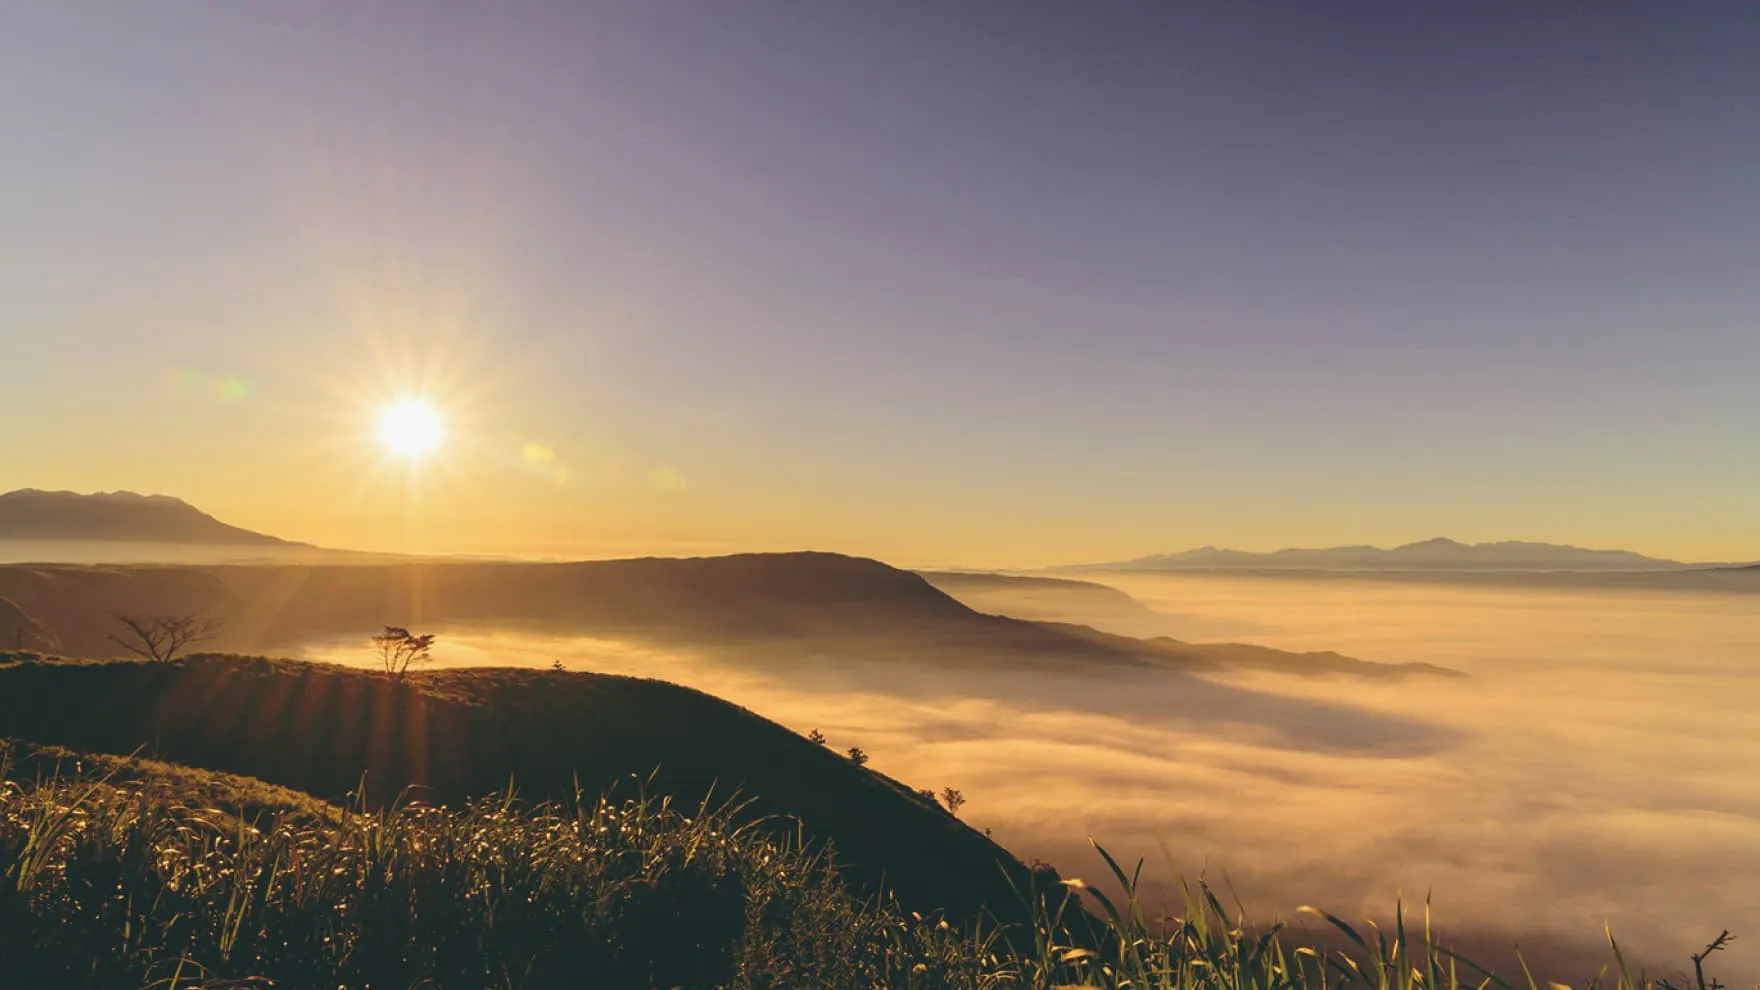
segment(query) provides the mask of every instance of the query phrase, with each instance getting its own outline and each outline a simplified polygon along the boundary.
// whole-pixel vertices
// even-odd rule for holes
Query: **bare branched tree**
[[[1655,985],[1659,990],[1692,990],[1694,986],[1699,990],[1726,990],[1725,984],[1714,978],[1707,981],[1704,971],[1704,963],[1713,953],[1724,950],[1735,937],[1726,929],[1700,952],[1691,956],[1694,967],[1694,984],[1690,986],[1679,986],[1668,980],[1657,981]]]
[[[117,615],[116,619],[124,626],[124,632],[109,637],[113,642],[137,656],[159,662],[171,662],[186,646],[208,639],[221,626],[218,621],[191,615],[165,616],[139,616]]]
[[[864,766],[868,761],[868,756],[860,747],[851,747],[848,751],[848,756],[850,760],[858,766]]]
[[[372,636],[372,641],[380,656],[385,672],[399,678],[405,675],[410,667],[425,664],[432,660],[431,650],[436,637],[432,634],[414,634],[402,627],[386,626],[383,633]]]

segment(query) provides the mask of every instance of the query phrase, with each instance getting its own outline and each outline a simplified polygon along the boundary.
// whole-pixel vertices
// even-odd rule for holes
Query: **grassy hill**
[[[385,806],[410,787],[431,801],[456,805],[514,787],[538,800],[600,793],[654,775],[651,787],[693,807],[710,795],[749,797],[752,816],[786,816],[811,840],[833,842],[845,874],[864,890],[891,889],[908,908],[972,917],[984,908],[1006,917],[1019,908],[1011,883],[1025,889],[1032,877],[1011,855],[917,792],[739,707],[693,690],[658,681],[595,674],[503,669],[474,669],[411,674],[405,681],[323,664],[205,655],[172,663],[15,660],[0,666],[0,735],[87,752],[143,755],[186,766],[240,775],[338,802],[362,786],[368,807]]]
[[[496,797],[449,808],[406,803],[377,812],[328,808],[257,782],[175,766],[32,748],[27,758],[86,767],[60,776],[33,775],[0,759],[0,986],[15,990],[230,990],[313,987],[544,990],[578,987],[979,987],[995,961],[984,939],[848,892],[823,856],[717,811],[701,813],[654,798],[530,805]],[[31,748],[0,743],[0,756]],[[268,802],[242,809],[233,800]]]
[[[251,821],[279,815],[306,821],[335,821],[341,813],[339,807],[298,791],[240,775],[209,771],[142,757],[82,751],[18,739],[0,739],[0,776],[22,781],[57,780],[101,780],[110,789],[128,788],[138,793],[164,798],[192,808],[221,809],[236,819]]]

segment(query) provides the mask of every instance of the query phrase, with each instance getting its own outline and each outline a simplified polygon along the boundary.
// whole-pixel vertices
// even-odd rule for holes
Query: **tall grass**
[[[679,987],[1024,990],[1082,987],[1128,990],[1289,990],[1340,987],[1423,990],[1510,986],[1435,943],[1427,915],[1415,930],[1400,911],[1392,930],[1362,932],[1332,915],[1315,913],[1343,937],[1347,950],[1326,949],[1279,926],[1254,930],[1204,885],[1186,888],[1182,917],[1150,920],[1138,899],[1138,878],[1102,850],[1113,893],[1074,881],[1096,910],[1039,891],[1036,925],[1005,935],[988,926],[959,927],[852,894],[839,881],[829,856],[742,820],[736,803],[685,810],[646,794],[525,806],[510,793],[453,810],[406,802],[377,813],[358,808],[329,817],[288,813],[256,818],[180,803],[184,790],[147,781],[51,777],[0,783],[0,986],[15,988],[428,988]],[[1618,990],[1662,989],[1625,971],[1614,944],[1615,966],[1589,986]]]
[[[0,986],[113,988],[256,985],[296,987],[552,987],[571,986],[900,987],[974,984],[981,954],[969,937],[850,896],[822,856],[735,822],[734,806],[681,812],[664,799],[591,800],[523,807],[510,795],[451,811],[408,802],[376,814],[356,810],[329,824],[291,816],[254,824],[219,810],[181,806],[173,793],[100,781],[48,780],[34,786],[5,783],[0,809]]]
[[[1726,945],[1731,935],[1725,931],[1692,960],[1695,975],[1679,984],[1632,972],[1611,932],[1607,933],[1609,965],[1576,986],[1537,981],[1523,961],[1521,976],[1506,980],[1451,950],[1437,940],[1427,902],[1419,927],[1412,927],[1403,904],[1396,905],[1391,931],[1368,921],[1362,930],[1335,915],[1313,907],[1300,908],[1338,934],[1345,948],[1324,948],[1320,940],[1303,937],[1280,924],[1249,926],[1243,907],[1228,912],[1210,885],[1181,883],[1182,915],[1150,921],[1139,898],[1141,862],[1129,873],[1103,848],[1095,845],[1115,884],[1112,893],[1076,880],[1066,882],[1082,890],[1097,907],[1097,919],[1081,913],[1072,918],[1041,904],[1035,952],[1019,968],[1020,982],[1031,987],[1096,987],[1118,990],[1320,990],[1327,988],[1372,988],[1382,990],[1721,990],[1722,984],[1705,978],[1703,960]],[[1056,933],[1079,936],[1058,941]]]

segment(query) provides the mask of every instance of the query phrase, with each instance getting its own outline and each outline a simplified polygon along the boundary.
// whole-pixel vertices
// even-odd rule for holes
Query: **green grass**
[[[0,980],[6,987],[136,990],[147,987],[549,988],[553,987],[932,988],[1047,990],[1079,986],[1126,990],[1288,990],[1347,986],[1397,990],[1536,985],[1524,977],[1502,982],[1434,943],[1428,916],[1366,933],[1328,914],[1314,913],[1345,940],[1342,952],[1284,928],[1252,929],[1204,886],[1189,888],[1181,917],[1152,922],[1136,897],[1136,877],[1103,852],[1116,893],[1086,887],[1096,913],[1041,896],[1032,925],[1011,943],[986,926],[951,926],[847,890],[824,856],[745,820],[737,803],[689,809],[636,790],[621,801],[590,797],[527,806],[509,794],[451,809],[411,803],[314,815],[305,806],[209,807],[188,797],[267,796],[231,779],[200,785],[201,772],[102,760],[78,773],[13,777],[0,784]],[[1622,990],[1663,986],[1628,974],[1610,943],[1611,967],[1588,986]]]

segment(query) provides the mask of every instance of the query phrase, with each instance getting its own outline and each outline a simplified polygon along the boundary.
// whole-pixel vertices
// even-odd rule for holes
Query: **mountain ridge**
[[[0,592],[45,639],[78,656],[113,656],[116,615],[195,615],[221,623],[209,646],[236,653],[296,650],[303,642],[357,640],[389,624],[444,631],[493,628],[628,638],[654,643],[712,644],[725,659],[781,667],[815,656],[888,657],[911,663],[994,665],[1093,663],[1113,670],[1194,669],[1234,653],[1224,644],[1187,644],[1176,654],[1163,645],[1094,636],[1069,627],[976,611],[920,576],[874,560],[820,552],[693,558],[646,558],[561,564],[428,562],[423,564],[142,566],[0,565]],[[1277,653],[1291,672],[1320,671],[1311,656]],[[1411,665],[1374,664],[1351,670],[1418,673]]]
[[[1068,572],[1111,570],[1382,570],[1464,571],[1483,570],[1540,571],[1604,571],[1683,570],[1697,565],[1620,550],[1588,549],[1571,545],[1511,540],[1469,544],[1441,536],[1385,549],[1368,545],[1352,545],[1323,548],[1288,548],[1270,552],[1254,552],[1206,546],[1175,553],[1155,554],[1123,561],[1059,566],[1049,570]]]
[[[26,488],[0,494],[0,540],[30,541],[117,542],[276,547],[303,546],[287,540],[227,524],[174,496],[126,491],[84,493]]]

